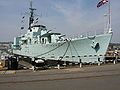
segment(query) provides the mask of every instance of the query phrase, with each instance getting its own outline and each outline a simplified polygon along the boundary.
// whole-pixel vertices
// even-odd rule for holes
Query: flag
[[[102,0],[97,4],[97,8],[98,8],[103,5],[107,3],[109,1],[107,0]]]

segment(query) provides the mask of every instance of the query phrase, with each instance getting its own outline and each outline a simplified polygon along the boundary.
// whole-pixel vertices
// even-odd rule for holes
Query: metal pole
[[[109,1],[108,8],[109,20],[109,28],[111,28],[111,11],[110,0]]]
[[[109,0],[108,7],[108,29],[109,31],[107,32],[112,33],[112,29],[111,22],[111,4],[110,6],[111,2],[110,0]]]
[[[115,60],[113,62],[115,65],[117,62],[117,56],[118,52],[119,51],[115,50],[115,53],[114,57],[115,55]]]
[[[59,70],[60,68],[60,61],[58,59],[58,65],[57,66]]]
[[[98,58],[98,66],[100,66],[101,65],[99,56]]]
[[[36,58],[32,57],[33,64],[32,69],[34,72],[35,70],[35,59]]]
[[[106,27],[107,29],[107,19],[106,21],[107,14],[104,14],[104,34],[108,33],[107,32]]]
[[[80,64],[80,68],[82,68],[82,62],[80,58],[79,60]]]

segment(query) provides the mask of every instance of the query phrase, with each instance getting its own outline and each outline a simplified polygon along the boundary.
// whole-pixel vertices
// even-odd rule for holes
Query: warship
[[[108,46],[112,36],[112,29],[110,28],[108,28],[108,32],[107,32],[103,34],[86,36],[82,36],[75,38],[65,38],[65,35],[63,35],[60,33],[52,32],[50,29],[49,31],[45,25],[40,25],[35,23],[35,19],[34,12],[36,9],[32,7],[32,3],[31,1],[29,10],[30,10],[29,22],[29,26],[26,34],[14,38],[14,42],[12,45],[12,51],[15,56],[29,57],[31,61],[31,62],[38,63],[43,63],[47,61],[53,61],[58,62],[63,61],[61,62],[66,62],[81,63],[79,62],[86,63],[94,63],[100,61],[100,62],[104,62],[105,54],[107,50]]]

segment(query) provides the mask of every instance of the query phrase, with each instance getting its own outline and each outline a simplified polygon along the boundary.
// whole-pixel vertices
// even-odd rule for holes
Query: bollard
[[[83,60],[79,59],[80,64],[80,68],[82,68],[82,61]]]
[[[58,66],[58,69],[60,69],[60,64],[56,65]]]
[[[35,59],[36,58],[32,57],[33,67],[32,65],[32,69],[34,72],[36,68],[35,65]]]
[[[99,56],[98,59],[98,66],[102,65],[101,64]]]
[[[58,59],[57,64],[58,69],[60,69],[60,59],[59,61]]]
[[[80,63],[80,68],[82,68],[82,63]]]
[[[35,67],[33,65],[32,68],[33,72],[35,69]]]
[[[102,65],[101,64],[99,60],[98,62],[98,66]]]
[[[116,64],[116,60],[115,61],[114,59],[113,64]]]

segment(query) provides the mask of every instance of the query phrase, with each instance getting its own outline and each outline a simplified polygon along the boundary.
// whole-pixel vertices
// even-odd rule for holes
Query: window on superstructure
[[[42,43],[44,43],[44,38],[42,38]]]
[[[31,43],[31,38],[29,41],[30,45]]]
[[[44,43],[46,44],[46,39],[44,39]]]
[[[24,40],[24,44],[27,44],[27,40]]]

